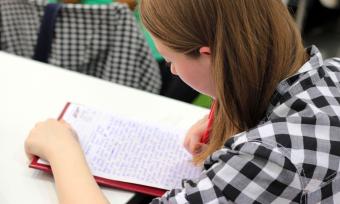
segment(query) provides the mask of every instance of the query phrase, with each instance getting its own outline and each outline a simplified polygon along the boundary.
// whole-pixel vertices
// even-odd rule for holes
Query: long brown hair
[[[192,57],[197,57],[199,48],[206,45],[211,48],[212,74],[215,81],[216,101],[213,126],[208,148],[193,159],[198,164],[215,151],[223,146],[226,140],[236,133],[247,130],[257,125],[264,116],[272,95],[278,83],[285,78],[293,74],[301,67],[305,60],[305,53],[300,34],[291,15],[281,0],[142,0],[140,5],[142,21],[147,29],[167,46],[174,50]]]

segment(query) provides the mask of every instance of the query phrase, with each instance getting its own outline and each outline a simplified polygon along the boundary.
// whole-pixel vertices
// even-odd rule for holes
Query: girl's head
[[[280,81],[296,72],[305,60],[305,53],[300,35],[291,16],[281,0],[141,0],[141,15],[142,21],[154,38],[158,47],[163,55],[171,54],[172,71],[177,73],[182,79],[198,90],[214,97],[216,101],[215,116],[212,133],[208,149],[197,157],[195,161],[201,161],[214,151],[223,145],[227,138],[236,133],[254,127],[263,118],[271,97],[277,85]],[[195,63],[176,64],[179,56]],[[197,77],[191,82],[192,76]]]

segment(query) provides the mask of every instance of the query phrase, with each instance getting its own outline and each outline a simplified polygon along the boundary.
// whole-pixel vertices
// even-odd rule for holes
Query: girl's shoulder
[[[325,61],[324,63],[327,68],[331,69],[332,72],[340,72],[340,57],[333,57],[335,58],[331,58],[326,60]]]

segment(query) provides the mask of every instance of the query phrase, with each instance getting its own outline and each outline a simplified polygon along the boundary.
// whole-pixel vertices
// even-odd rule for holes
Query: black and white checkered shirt
[[[48,62],[54,65],[68,69],[97,77],[124,85],[155,93],[159,93],[161,86],[161,77],[158,65],[152,56],[144,36],[135,20],[133,15],[126,5],[116,3],[103,5],[64,4],[60,13],[57,19],[51,53]],[[47,4],[47,0],[0,0],[0,50],[30,58],[33,56],[38,34],[45,5]]]
[[[240,133],[226,142],[223,148],[217,151],[206,160],[203,173],[197,179],[183,181],[183,189],[178,189],[167,192],[162,198],[155,199],[152,203],[256,203],[340,203],[340,88],[340,58],[335,58],[323,61],[320,51],[314,46],[307,49],[311,57],[295,75],[279,83],[264,120],[257,126],[249,131]]]

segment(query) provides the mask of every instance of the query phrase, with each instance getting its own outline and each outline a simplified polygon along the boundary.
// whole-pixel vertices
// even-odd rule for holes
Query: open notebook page
[[[183,148],[182,141],[184,131],[174,130],[154,124],[145,123],[141,121],[133,120],[84,106],[71,103],[63,117],[64,120],[71,124],[78,135],[79,140],[93,175],[114,180],[146,185],[164,189],[181,188],[181,179],[186,179],[195,178],[199,176],[201,169],[194,166],[190,161],[192,156]]]

